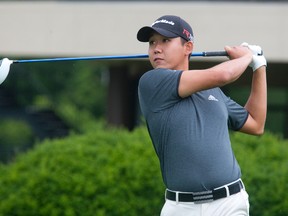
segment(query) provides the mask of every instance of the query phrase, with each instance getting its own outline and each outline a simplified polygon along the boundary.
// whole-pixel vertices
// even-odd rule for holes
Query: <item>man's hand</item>
[[[241,46],[248,47],[253,53],[253,59],[249,66],[252,67],[254,73],[254,71],[255,71],[262,66],[267,66],[267,62],[263,54],[262,48],[260,46],[256,45],[249,45],[249,44],[245,42],[241,44]]]
[[[224,48],[226,52],[227,52],[230,59],[234,59],[239,58],[243,56],[247,55],[251,57],[251,61],[252,60],[252,56],[253,54],[252,50],[251,50],[246,46],[225,46],[225,48]]]

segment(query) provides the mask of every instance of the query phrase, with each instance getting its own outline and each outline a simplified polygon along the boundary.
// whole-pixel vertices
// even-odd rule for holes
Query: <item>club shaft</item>
[[[137,54],[135,55],[125,55],[105,56],[99,56],[79,57],[73,57],[53,58],[34,59],[20,60],[13,60],[13,63],[25,63],[44,62],[49,62],[66,61],[70,61],[89,60],[104,60],[123,59],[135,59],[148,58],[148,55],[146,54]],[[196,52],[192,53],[191,57],[204,57],[223,56],[228,56],[226,51],[214,51],[210,52]]]

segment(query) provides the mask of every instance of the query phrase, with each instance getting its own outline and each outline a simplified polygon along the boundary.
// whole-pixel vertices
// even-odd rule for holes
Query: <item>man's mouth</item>
[[[162,61],[164,59],[157,57],[155,59],[154,57],[154,62]]]

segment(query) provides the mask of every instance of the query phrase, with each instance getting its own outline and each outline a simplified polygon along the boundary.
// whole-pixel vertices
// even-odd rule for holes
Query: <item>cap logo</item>
[[[187,38],[191,41],[193,41],[193,37],[189,31],[185,29],[183,29],[183,34],[186,35]]]
[[[162,20],[158,20],[153,23],[152,23],[151,27],[155,25],[155,24],[162,23],[173,25],[174,25],[176,24],[172,21],[170,21],[163,19]]]

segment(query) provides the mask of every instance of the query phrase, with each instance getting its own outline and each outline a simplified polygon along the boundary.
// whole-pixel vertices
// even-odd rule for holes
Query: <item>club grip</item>
[[[228,56],[227,52],[225,51],[211,51],[207,52],[203,52],[203,56],[207,57],[218,56]]]

